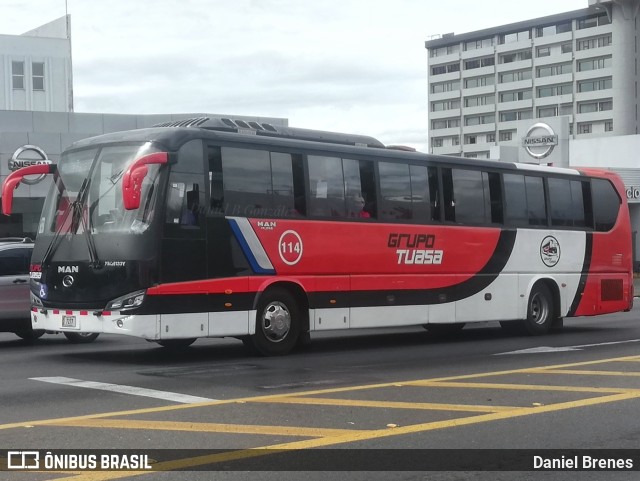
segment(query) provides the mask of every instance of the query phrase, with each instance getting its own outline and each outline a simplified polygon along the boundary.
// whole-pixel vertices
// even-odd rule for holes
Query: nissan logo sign
[[[52,163],[47,157],[46,153],[39,147],[31,145],[24,145],[15,151],[9,160],[8,165],[10,171],[14,171],[24,167],[41,164],[50,164]],[[46,176],[43,174],[30,178],[24,177],[22,180],[23,183],[29,185],[33,185],[41,181]]]
[[[558,137],[549,125],[542,123],[537,123],[529,128],[526,135],[522,140],[522,144],[530,156],[536,159],[542,159],[551,154],[556,145],[558,145]]]

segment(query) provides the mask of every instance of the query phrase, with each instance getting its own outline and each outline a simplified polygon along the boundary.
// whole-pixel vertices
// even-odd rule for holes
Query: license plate
[[[74,329],[78,328],[76,321],[76,316],[63,316],[62,319],[62,328],[69,328]]]

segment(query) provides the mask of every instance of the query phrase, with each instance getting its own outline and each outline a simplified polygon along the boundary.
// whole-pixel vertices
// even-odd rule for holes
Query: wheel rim
[[[549,303],[546,297],[540,294],[541,293],[536,293],[531,300],[531,318],[534,323],[540,325],[544,325],[549,317]]]
[[[262,322],[262,329],[266,337],[273,342],[279,342],[285,339],[291,328],[291,315],[285,304],[275,301],[268,304],[264,310],[261,322]]]

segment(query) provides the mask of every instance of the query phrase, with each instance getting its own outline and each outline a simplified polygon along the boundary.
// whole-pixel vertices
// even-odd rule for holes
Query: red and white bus
[[[369,137],[273,126],[263,123],[201,118],[151,128],[108,134],[77,142],[64,152],[58,165],[29,166],[13,173],[4,181],[2,203],[5,214],[10,214],[13,190],[25,174],[53,174],[53,184],[42,211],[31,267],[32,323],[34,329],[88,333],[117,333],[145,338],[165,346],[187,346],[199,337],[238,337],[266,355],[286,354],[312,331],[418,325],[434,331],[452,331],[477,321],[501,321],[507,327],[515,322],[528,334],[544,334],[566,317],[587,316],[629,310],[633,304],[632,256],[629,214],[623,184],[613,172],[589,169],[566,169],[428,155],[388,147]]]

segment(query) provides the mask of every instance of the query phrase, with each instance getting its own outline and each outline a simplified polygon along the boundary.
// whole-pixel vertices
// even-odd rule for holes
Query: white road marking
[[[562,352],[582,350],[583,348],[604,346],[640,342],[640,339],[634,339],[630,340],[616,341],[592,344],[588,344],[571,346],[557,347],[543,346],[532,348],[493,354],[496,355],[526,354],[557,352]]]
[[[154,398],[179,403],[183,403],[187,404],[216,401],[215,399],[193,396],[178,393],[148,389],[130,386],[81,380],[65,377],[41,377],[37,378],[29,378],[32,380],[56,384],[66,385],[76,387],[101,390],[139,396]]]

